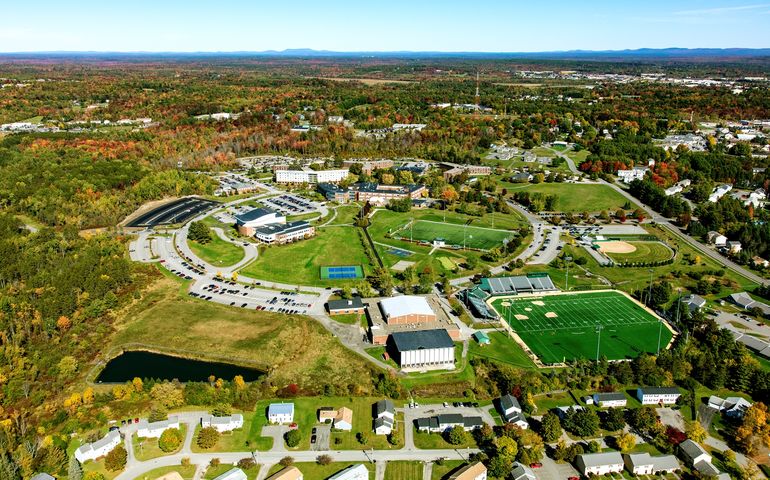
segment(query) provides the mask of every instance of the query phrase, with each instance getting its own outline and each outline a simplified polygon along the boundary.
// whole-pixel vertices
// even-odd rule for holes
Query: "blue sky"
[[[584,49],[605,50],[650,47],[770,47],[770,4],[757,0],[667,0],[527,0],[391,0],[387,1],[303,0],[266,1],[262,0],[30,0],[9,2],[0,9],[0,52],[69,50],[76,51],[255,51],[272,49],[309,48],[342,51],[451,51],[518,52]]]

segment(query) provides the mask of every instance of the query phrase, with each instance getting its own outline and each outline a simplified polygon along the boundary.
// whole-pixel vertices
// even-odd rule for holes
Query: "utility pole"
[[[604,327],[600,324],[596,325],[596,330],[598,334],[597,345],[596,361],[598,362],[599,361],[600,347],[601,335],[601,331]]]
[[[568,279],[569,267],[571,260],[572,262],[572,257],[570,256],[566,256],[568,257],[565,257],[566,266],[565,281],[565,291],[568,291]]]
[[[654,270],[653,269],[649,269],[650,275],[650,280],[648,292],[647,306],[649,307],[651,303],[651,291],[653,279],[653,274]]]

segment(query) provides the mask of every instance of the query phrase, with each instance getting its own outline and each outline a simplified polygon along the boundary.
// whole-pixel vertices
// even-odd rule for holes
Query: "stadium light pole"
[[[657,350],[656,355],[658,355],[660,351],[661,336],[662,330],[662,319],[659,319],[659,332],[658,339]]]
[[[647,305],[649,308],[651,301],[651,291],[653,279],[653,274],[654,270],[653,269],[649,269],[650,275],[650,282],[648,290],[648,294]]]
[[[603,327],[601,324],[597,324],[596,330],[598,334],[597,343],[597,348],[596,359],[597,363],[599,361],[600,347],[601,331]]]

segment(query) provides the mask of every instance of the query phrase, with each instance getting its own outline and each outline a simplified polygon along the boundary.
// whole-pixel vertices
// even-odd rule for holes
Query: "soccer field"
[[[633,358],[643,352],[656,353],[658,346],[658,339],[660,331],[660,348],[665,349],[673,336],[667,325],[659,322],[659,318],[622,293],[614,291],[603,291],[550,295],[519,297],[501,297],[493,300],[492,305],[517,334],[540,359],[544,363],[549,364],[578,359],[595,359],[597,354],[597,343],[599,343],[599,354],[613,360]]]
[[[468,226],[424,220],[418,220],[404,225],[398,233],[402,237],[419,241],[432,242],[437,239],[443,239],[446,245],[450,246],[455,245],[463,246],[465,240],[465,247],[486,250],[502,245],[503,241],[510,238],[515,234],[510,231],[480,227]]]

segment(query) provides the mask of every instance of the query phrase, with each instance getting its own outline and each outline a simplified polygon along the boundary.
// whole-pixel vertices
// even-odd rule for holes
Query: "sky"
[[[770,3],[757,0],[518,0],[314,0],[47,0],[19,1],[3,0],[0,10],[0,52],[67,51],[178,52],[256,51],[301,48],[340,51],[530,52],[575,50],[613,50],[643,48],[765,48],[770,47]]]

